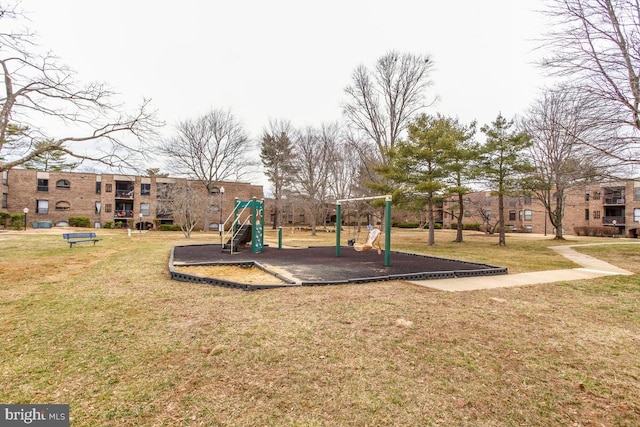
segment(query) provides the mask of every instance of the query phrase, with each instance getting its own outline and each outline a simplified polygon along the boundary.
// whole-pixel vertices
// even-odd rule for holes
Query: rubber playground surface
[[[277,287],[273,285],[245,284],[234,282],[225,282],[224,278],[212,278],[206,281],[198,277],[192,278],[182,274],[173,274],[172,265],[253,265],[287,280],[288,284],[276,286],[308,286],[351,283],[363,283],[388,280],[424,280],[508,274],[506,268],[484,264],[399,252],[391,251],[389,267],[384,265],[384,252],[378,254],[376,250],[358,252],[351,247],[340,247],[340,257],[336,256],[336,246],[311,247],[303,249],[281,249],[266,247],[259,253],[251,253],[249,249],[244,248],[238,253],[230,254],[222,252],[220,244],[177,246],[173,248],[170,266],[172,278],[178,280],[241,288],[247,290]]]

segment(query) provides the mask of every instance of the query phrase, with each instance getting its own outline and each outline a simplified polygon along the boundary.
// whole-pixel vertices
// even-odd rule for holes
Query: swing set
[[[340,246],[341,216],[341,203],[351,201],[359,201],[381,199],[385,199],[384,223],[385,245],[384,266],[390,266],[390,255],[391,207],[392,195],[384,195],[382,196],[375,196],[344,199],[336,200],[336,257],[340,257],[341,245]],[[378,242],[381,232],[378,228],[374,228],[369,231],[367,242],[363,244],[354,244],[355,251],[361,251],[370,250],[375,246],[380,254],[381,248]]]

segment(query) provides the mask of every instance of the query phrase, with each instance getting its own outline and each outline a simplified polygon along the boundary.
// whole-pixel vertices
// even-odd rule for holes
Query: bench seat
[[[79,233],[63,233],[63,238],[70,244],[70,248],[72,248],[74,244],[82,242],[93,242],[95,247],[95,243],[100,240],[96,235],[96,233],[92,232],[81,232]]]

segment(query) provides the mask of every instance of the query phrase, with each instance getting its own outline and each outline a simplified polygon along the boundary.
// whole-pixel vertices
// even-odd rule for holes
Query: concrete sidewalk
[[[594,244],[557,246],[550,247],[563,256],[581,266],[580,268],[558,270],[542,271],[494,276],[486,276],[466,278],[411,281],[408,282],[433,289],[452,292],[509,287],[549,283],[561,281],[581,280],[613,275],[632,275],[635,274],[590,256],[579,253],[571,248],[578,246],[585,246],[602,245],[598,243]],[[606,244],[640,244],[640,242],[621,241],[614,243],[603,243]]]

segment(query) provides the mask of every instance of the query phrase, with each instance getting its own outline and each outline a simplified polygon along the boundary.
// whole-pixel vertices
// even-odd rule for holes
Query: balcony
[[[608,205],[625,205],[626,201],[627,200],[623,197],[605,197],[603,204]]]
[[[602,221],[603,225],[614,225],[614,220],[616,225],[624,225],[625,223],[625,217],[623,216],[604,216]]]
[[[134,197],[134,190],[132,189],[116,189],[115,193],[115,197],[118,198],[133,199]]]
[[[116,210],[115,213],[115,218],[133,218],[133,210]]]

